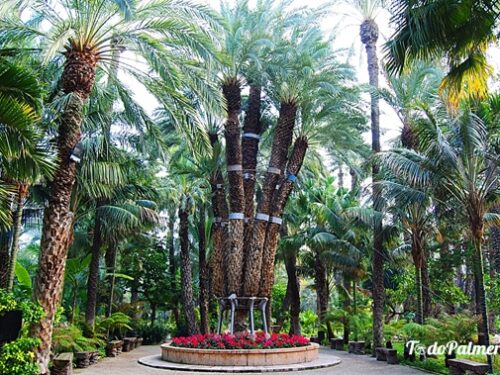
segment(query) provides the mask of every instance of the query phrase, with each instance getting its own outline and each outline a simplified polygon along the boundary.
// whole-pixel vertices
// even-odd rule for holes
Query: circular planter
[[[170,362],[186,364],[210,366],[266,366],[295,364],[314,361],[318,358],[318,353],[319,345],[312,342],[309,346],[275,349],[239,349],[231,350],[223,349],[219,350],[215,349],[200,349],[176,347],[166,344],[161,345],[162,355],[162,360]]]

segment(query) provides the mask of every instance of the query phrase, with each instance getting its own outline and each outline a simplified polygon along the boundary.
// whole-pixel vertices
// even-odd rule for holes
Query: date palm
[[[253,195],[254,183],[250,180],[255,180],[255,170],[258,145],[258,138],[260,131],[260,100],[262,79],[256,66],[260,66],[261,49],[270,42],[266,37],[266,25],[262,21],[264,2],[258,2],[256,11],[251,11],[247,0],[243,0],[230,7],[223,3],[221,7],[221,14],[224,20],[223,47],[224,64],[222,75],[222,90],[226,103],[227,114],[224,129],[228,183],[229,203],[228,217],[220,220],[228,222],[226,230],[224,260],[224,264],[227,275],[225,294],[235,293],[240,295],[244,262],[244,242],[244,237],[248,238],[249,225],[245,226],[245,213],[253,215]],[[242,138],[239,125],[241,109],[241,88],[244,83],[245,75],[251,86],[247,112],[245,118],[244,131],[252,136]],[[249,70],[253,72],[253,77],[247,75]]]
[[[46,312],[44,319],[32,329],[33,336],[41,338],[41,344],[37,351],[37,360],[42,373],[47,373],[54,315],[60,299],[66,254],[71,240],[70,235],[73,215],[69,208],[72,189],[75,180],[77,165],[70,156],[80,140],[85,103],[91,94],[95,82],[97,69],[111,61],[113,49],[125,47],[133,53],[140,54],[164,81],[164,85],[170,87],[171,106],[184,102],[176,89],[193,81],[186,72],[186,67],[179,65],[180,56],[196,56],[201,59],[210,57],[210,34],[215,22],[208,8],[181,1],[160,0],[135,6],[135,2],[125,1],[99,0],[80,2],[34,0],[25,4],[35,17],[42,16],[51,26],[38,30],[14,16],[1,21],[5,26],[4,43],[15,41],[21,34],[31,39],[35,45],[44,48],[46,62],[51,60],[62,50],[64,55],[60,85],[63,105],[60,113],[57,144],[58,164],[51,187],[51,194],[45,214],[42,235],[40,264],[34,295]],[[137,77],[142,75],[135,70],[130,68]]]

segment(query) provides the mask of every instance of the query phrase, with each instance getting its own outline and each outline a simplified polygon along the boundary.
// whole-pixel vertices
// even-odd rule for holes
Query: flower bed
[[[302,336],[283,334],[273,334],[266,338],[265,332],[257,332],[253,340],[249,333],[244,333],[235,335],[225,334],[219,335],[215,334],[197,335],[186,337],[177,337],[172,339],[171,346],[185,348],[208,349],[216,349],[220,350],[231,349],[274,349],[302,347],[311,345],[309,339]]]

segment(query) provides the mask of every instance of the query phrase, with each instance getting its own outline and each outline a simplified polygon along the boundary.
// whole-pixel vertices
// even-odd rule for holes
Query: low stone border
[[[321,368],[330,367],[340,364],[341,360],[339,358],[329,354],[320,352],[317,359],[310,362],[284,365],[260,366],[206,366],[187,364],[175,363],[162,360],[161,356],[157,355],[144,357],[138,360],[139,364],[153,368],[169,370],[214,373],[259,373],[276,372],[295,371],[312,370]]]
[[[285,365],[310,362],[318,358],[318,353],[319,345],[314,343],[307,346],[286,348],[262,349],[237,349],[229,350],[206,349],[186,348],[173,346],[170,343],[161,345],[162,359],[169,362],[197,365],[210,366],[262,366]]]

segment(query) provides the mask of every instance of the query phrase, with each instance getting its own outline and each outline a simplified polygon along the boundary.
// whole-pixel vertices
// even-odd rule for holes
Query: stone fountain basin
[[[302,363],[314,361],[318,358],[318,354],[319,344],[313,343],[307,346],[288,348],[264,349],[202,349],[175,347],[169,343],[161,345],[162,357],[163,361],[186,364],[210,366],[265,366],[282,365]]]

